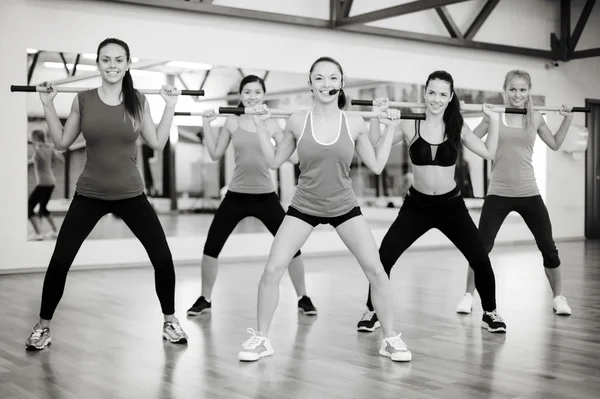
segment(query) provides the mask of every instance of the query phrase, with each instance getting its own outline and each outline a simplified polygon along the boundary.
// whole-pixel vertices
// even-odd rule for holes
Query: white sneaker
[[[57,237],[57,233],[55,232],[47,232],[49,233],[45,233],[43,236],[44,239],[49,240],[56,239]]]
[[[559,295],[554,298],[553,299],[553,309],[556,313],[558,315],[571,315],[571,309],[569,306],[565,297],[561,295]]]
[[[28,236],[28,241],[39,241],[43,240],[43,236],[41,234],[37,234],[33,233]]]
[[[456,310],[457,313],[466,314],[470,314],[472,311],[472,307],[474,298],[472,294],[468,292],[463,296]]]
[[[383,339],[381,347],[379,354],[390,358],[394,361],[403,362],[407,362],[411,361],[412,357],[412,353],[408,349],[406,345],[401,338],[401,334],[395,335],[393,331],[391,336]]]
[[[238,354],[239,360],[244,361],[256,361],[261,358],[272,355],[274,351],[268,338],[261,336],[257,335],[255,331],[251,328],[246,329],[253,336],[242,344],[243,348]]]

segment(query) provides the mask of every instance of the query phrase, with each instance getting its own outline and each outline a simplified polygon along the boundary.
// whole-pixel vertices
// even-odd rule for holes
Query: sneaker
[[[317,310],[316,308],[309,297],[304,295],[305,296],[302,296],[298,302],[298,311],[301,312],[306,315],[317,315]]]
[[[558,315],[571,315],[571,309],[567,302],[566,298],[561,295],[557,295],[553,300],[553,309],[556,313]]]
[[[457,313],[466,314],[470,314],[472,310],[473,301],[474,297],[471,293],[467,292],[463,297],[460,302],[456,310]]]
[[[43,237],[45,240],[49,240],[56,239],[58,235],[56,232],[48,232],[43,235]]]
[[[274,351],[268,338],[261,336],[257,335],[255,331],[251,328],[246,329],[252,336],[251,338],[244,342],[242,346],[242,350],[238,353],[239,360],[244,361],[256,361],[263,357],[272,355]]]
[[[192,316],[201,315],[199,314],[207,313],[211,312],[211,302],[206,301],[205,297],[204,296],[200,296],[193,305],[187,312],[187,315]]]
[[[171,322],[164,322],[163,327],[163,338],[173,343],[187,343],[188,336],[183,330],[177,318],[175,316]]]
[[[371,332],[375,331],[375,329],[380,328],[380,323],[375,312],[373,311],[367,310],[363,315],[360,321],[358,322],[357,327],[358,331]]]
[[[37,234],[33,233],[28,236],[28,241],[41,241],[45,238],[40,234]]]
[[[411,361],[412,357],[412,353],[408,349],[406,345],[401,338],[401,334],[396,335],[396,337],[392,331],[392,336],[383,339],[381,347],[379,354],[390,358],[394,361],[405,362]]]
[[[490,332],[494,333],[499,332],[506,332],[506,325],[501,317],[495,312],[489,312],[485,311],[482,320],[482,328],[486,328]]]
[[[33,328],[32,332],[26,342],[25,346],[27,350],[43,350],[47,346],[51,345],[51,341],[50,332],[49,328],[43,328],[38,322]]]

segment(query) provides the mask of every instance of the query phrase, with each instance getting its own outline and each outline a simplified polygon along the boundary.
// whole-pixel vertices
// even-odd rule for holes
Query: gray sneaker
[[[38,322],[33,328],[32,332],[26,342],[25,346],[27,350],[43,350],[47,346],[51,344],[50,329],[48,328],[43,328]]]
[[[177,318],[174,317],[172,322],[164,322],[163,327],[163,338],[170,341],[172,343],[187,343],[188,336],[183,330]]]

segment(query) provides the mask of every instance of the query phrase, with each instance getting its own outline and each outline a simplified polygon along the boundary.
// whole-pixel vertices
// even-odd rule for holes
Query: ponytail
[[[452,98],[444,112],[443,119],[445,126],[445,133],[452,148],[458,151],[462,150],[461,134],[464,124],[464,120],[460,110],[460,103],[456,92],[452,88]]]
[[[143,111],[141,100],[139,93],[135,90],[131,74],[129,70],[127,70],[124,77],[122,82],[122,86],[123,100],[127,116],[131,119],[136,130],[141,127],[142,115]]]
[[[340,110],[344,109],[346,105],[347,101],[346,96],[342,88],[339,90],[338,101],[338,106]]]

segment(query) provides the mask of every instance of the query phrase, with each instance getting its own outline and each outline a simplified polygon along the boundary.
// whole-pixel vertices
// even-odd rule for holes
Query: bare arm
[[[296,140],[293,132],[299,116],[301,114],[294,114],[289,117],[281,139],[276,148],[271,141],[271,136],[268,131],[266,120],[270,117],[270,112],[267,111],[267,113],[263,115],[255,115],[254,119],[260,143],[261,149],[267,161],[268,166],[272,169],[277,169],[290,158],[296,148]]]
[[[573,114],[564,110],[561,110],[561,114],[564,118],[559,128],[555,134],[553,134],[540,113],[536,111],[534,115],[536,125],[538,125],[537,133],[547,146],[553,150],[556,151],[562,146],[567,134],[573,118]]]
[[[78,96],[75,96],[69,115],[65,123],[64,128],[58,116],[54,105],[52,99],[44,101],[42,101],[44,113],[45,115],[49,130],[49,135],[57,149],[63,151],[67,149],[77,138],[81,132],[80,121],[80,114]]]
[[[281,141],[283,140],[284,134],[283,130],[282,130],[277,122],[273,120],[269,120],[269,125],[271,129],[271,132],[275,132],[272,135],[272,136],[276,143],[276,146],[279,146]],[[294,151],[288,160],[290,162],[294,164],[298,164],[299,160],[298,159],[297,151],[295,149]]]
[[[485,142],[479,137],[473,133],[466,123],[463,126],[461,134],[462,141],[467,148],[484,159],[494,159],[498,144],[499,118],[498,113],[493,113],[489,110],[494,107],[484,103],[484,111],[489,120],[487,131],[487,137]]]
[[[390,154],[394,135],[392,131],[396,126],[386,125],[383,134],[374,147],[370,139],[370,135],[367,131],[365,123],[361,119],[360,123],[353,124],[359,128],[359,133],[357,137],[355,150],[362,160],[365,165],[374,173],[377,175],[381,174],[386,164]]]
[[[144,105],[143,106],[143,114],[141,135],[148,145],[154,150],[161,151],[164,147],[170,136],[170,130],[173,119],[177,97],[173,96],[174,100],[170,99],[166,102],[162,117],[157,127],[155,125],[151,116],[149,104],[145,96],[143,96]],[[163,92],[165,89],[163,86]]]
[[[233,129],[233,125],[237,122],[234,120],[235,116],[232,116],[227,119],[224,125],[221,129],[219,135],[215,139],[215,134],[210,123],[215,119],[214,111],[210,110],[206,115],[209,116],[203,116],[204,141],[210,156],[213,161],[216,161],[222,158],[231,140],[231,136]]]
[[[489,119],[485,115],[483,119],[480,123],[475,129],[473,132],[477,137],[482,138],[488,133],[489,123]]]

